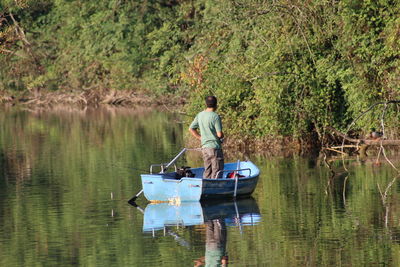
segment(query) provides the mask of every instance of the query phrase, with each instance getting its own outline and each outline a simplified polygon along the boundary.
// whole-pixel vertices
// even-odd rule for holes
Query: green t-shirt
[[[221,142],[217,135],[217,132],[222,132],[222,125],[220,117],[218,114],[212,111],[203,111],[198,113],[193,121],[190,126],[191,129],[200,129],[201,141],[202,147],[209,148],[221,149]]]

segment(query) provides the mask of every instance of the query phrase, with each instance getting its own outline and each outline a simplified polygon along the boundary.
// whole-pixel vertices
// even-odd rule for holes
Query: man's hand
[[[189,128],[190,133],[191,133],[196,139],[201,140],[201,136],[196,129]]]

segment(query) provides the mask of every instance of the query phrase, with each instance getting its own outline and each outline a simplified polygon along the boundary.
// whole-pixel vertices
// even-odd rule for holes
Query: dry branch
[[[400,145],[400,140],[396,140],[378,139],[360,139],[352,138],[341,132],[332,127],[328,126],[327,129],[333,132],[337,135],[343,138],[347,141],[353,143],[360,144],[358,145],[364,144],[370,146],[390,145],[396,146]]]

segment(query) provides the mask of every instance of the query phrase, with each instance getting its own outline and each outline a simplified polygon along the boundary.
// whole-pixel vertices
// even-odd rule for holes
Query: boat
[[[255,189],[258,182],[260,172],[256,165],[250,161],[240,161],[224,164],[224,169],[216,175],[222,178],[208,179],[203,178],[204,167],[189,169],[192,177],[180,177],[176,165],[174,171],[168,173],[168,168],[172,166],[175,162],[187,149],[183,149],[169,164],[156,164],[150,165],[150,174],[141,174],[142,190],[132,199],[136,199],[139,194],[143,192],[147,200],[152,202],[156,201],[160,202],[174,202],[197,201],[207,199],[227,199],[238,198],[251,195]],[[157,173],[152,172],[156,167],[160,167],[161,171]]]
[[[143,224],[143,232],[150,232],[154,233],[155,231],[164,230],[168,227],[187,227],[197,225],[201,225],[213,220],[222,220],[226,226],[239,226],[239,227],[256,225],[261,221],[261,217],[257,202],[251,197],[235,200],[226,201],[220,200],[183,202],[179,204],[172,203],[149,203],[144,210],[140,210],[144,213]]]

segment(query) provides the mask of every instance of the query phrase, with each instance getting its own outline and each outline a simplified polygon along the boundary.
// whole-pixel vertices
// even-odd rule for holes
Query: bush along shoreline
[[[384,126],[386,138],[397,139],[400,125],[398,104],[371,108],[367,116],[357,117],[376,103],[400,99],[400,0],[365,1],[359,0],[327,1],[303,1],[288,0],[265,2],[256,0],[216,1],[203,0],[155,1],[103,1],[31,0],[11,1],[0,1],[0,88],[2,102],[27,103],[32,106],[68,102],[79,105],[93,105],[98,102],[114,105],[128,105],[171,102],[184,103],[188,120],[203,108],[203,100],[206,95],[216,95],[219,100],[219,112],[223,118],[227,136],[239,137],[244,142],[256,140],[292,140],[291,146],[323,146],[328,142],[336,143],[336,137],[328,131],[330,126],[344,133],[350,128],[353,135],[365,135],[374,127],[380,131]]]

